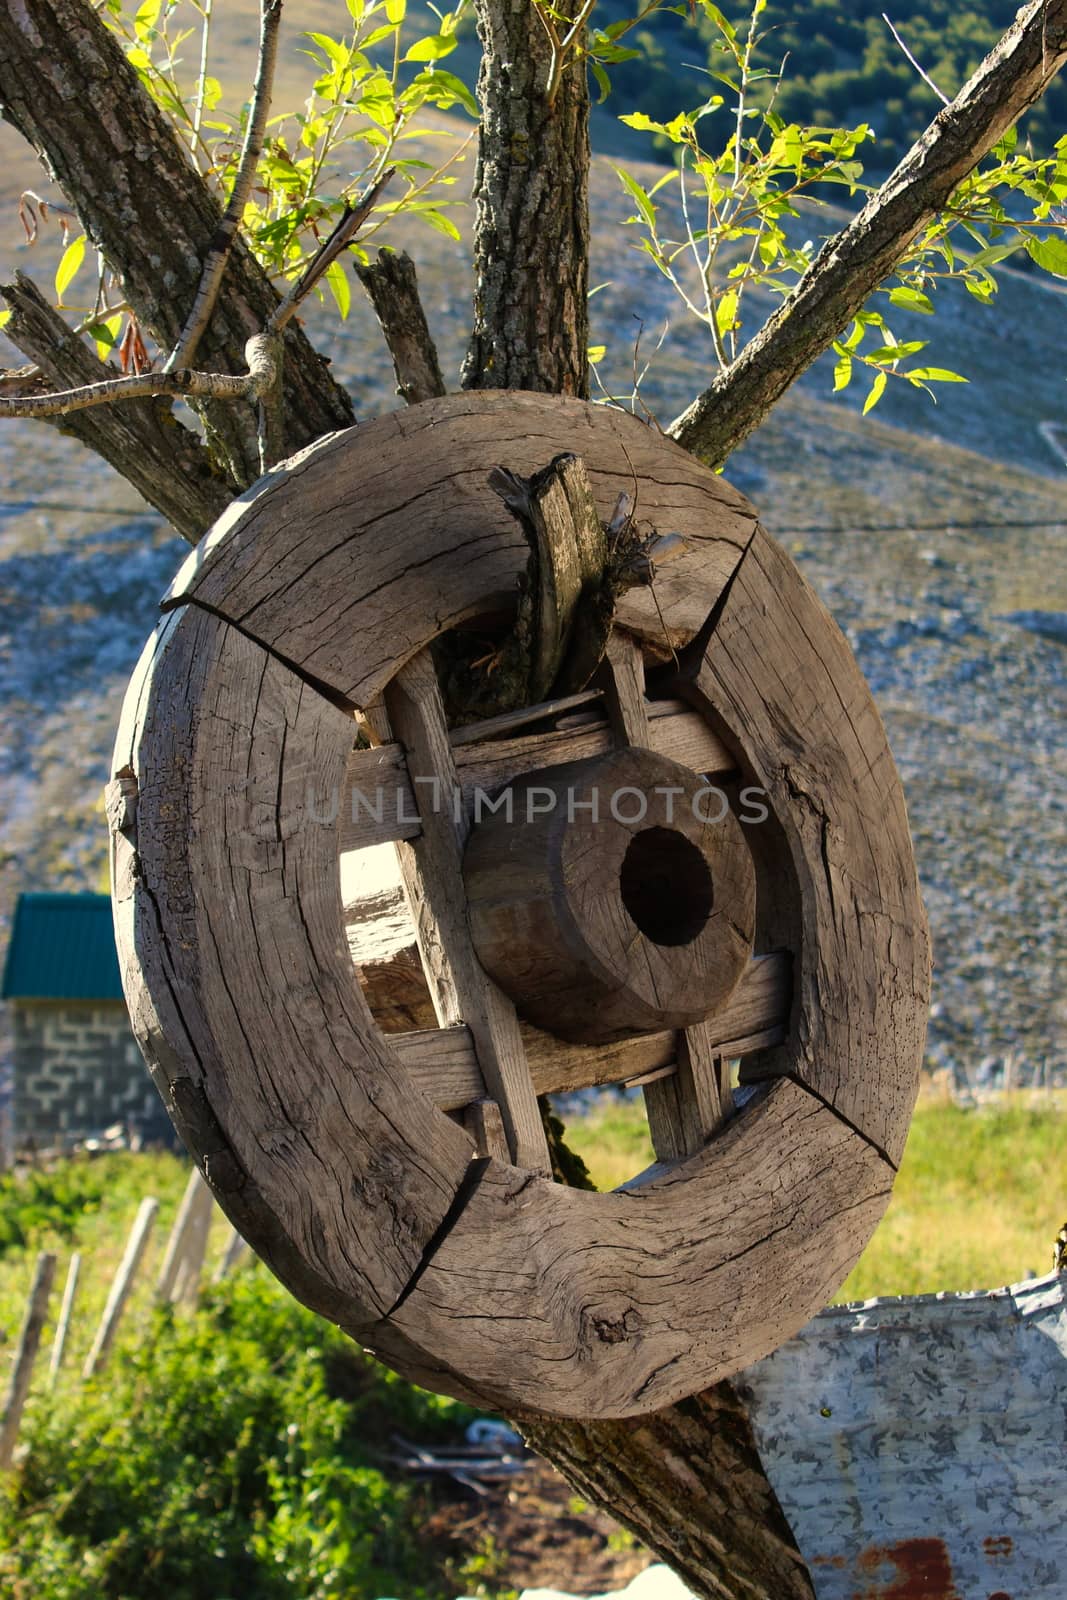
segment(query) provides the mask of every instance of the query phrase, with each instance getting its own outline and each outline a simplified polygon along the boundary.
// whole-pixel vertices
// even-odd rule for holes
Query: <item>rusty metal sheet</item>
[[[1067,1278],[1053,1276],[986,1293],[877,1300],[826,1310],[783,1347],[736,1379],[748,1397],[762,1459],[823,1600],[1067,1600]]]

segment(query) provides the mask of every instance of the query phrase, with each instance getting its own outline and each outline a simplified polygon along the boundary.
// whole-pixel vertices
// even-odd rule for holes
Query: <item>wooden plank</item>
[[[55,1331],[49,1366],[49,1385],[53,1388],[62,1366],[79,1279],[82,1258],[80,1252],[73,1252],[70,1259],[59,1316]]]
[[[417,837],[420,829],[418,807],[408,776],[401,747],[395,741],[376,749],[353,749],[348,759],[344,785],[336,807],[341,852],[363,849],[373,844]],[[453,757],[466,821],[473,817],[476,791],[491,795],[522,773],[604,754],[613,747],[609,723],[601,720],[576,728],[453,744]],[[648,744],[653,750],[701,773],[724,774],[734,769],[735,759],[700,714],[678,701],[650,702]],[[334,799],[320,793],[316,803],[326,815],[334,805]]]
[[[612,1044],[590,1046],[562,1041],[523,1022],[519,1028],[535,1094],[569,1093],[581,1088],[619,1084],[672,1065],[677,1061],[677,1034],[673,1030],[634,1036]],[[781,1040],[787,1027],[791,998],[790,957],[784,953],[755,957],[730,1000],[717,1017],[703,1025],[710,1048],[726,1061]],[[457,1110],[486,1093],[469,1029],[461,1026],[390,1035],[390,1043],[421,1092],[444,1110]]]
[[[511,1159],[507,1137],[499,1106],[490,1098],[479,1098],[464,1108],[463,1123],[473,1138],[476,1152],[481,1157],[495,1157],[505,1162]]]
[[[28,1394],[46,1317],[57,1259],[53,1253],[43,1252],[38,1254],[26,1310],[15,1349],[10,1380],[0,1412],[0,1470],[6,1471],[11,1468],[21,1420]]]
[[[587,689],[580,692],[527,706],[451,730],[450,739],[454,752],[466,744],[504,736],[536,722],[559,718],[582,707],[594,707],[601,699],[601,690]]]
[[[103,1369],[130,1296],[138,1269],[145,1252],[159,1207],[158,1199],[146,1197],[141,1202],[128,1238],[123,1256],[116,1271],[97,1331],[83,1367],[83,1377],[90,1380]]]
[[[431,658],[425,652],[404,667],[387,689],[387,707],[395,731],[405,747],[409,774],[414,792],[422,791],[422,835],[407,848],[416,860],[420,882],[419,937],[439,951],[448,977],[451,1011],[442,1021],[464,1021],[471,1031],[487,1091],[498,1104],[514,1162],[529,1171],[550,1171],[546,1139],[526,1062],[514,1006],[487,976],[474,953],[467,922],[461,857],[468,828],[447,802],[458,786],[441,697]]]
[[[651,739],[649,714],[645,699],[645,678],[643,657],[638,641],[631,635],[615,630],[609,638],[601,670],[609,721],[617,739],[623,744],[649,748]]]

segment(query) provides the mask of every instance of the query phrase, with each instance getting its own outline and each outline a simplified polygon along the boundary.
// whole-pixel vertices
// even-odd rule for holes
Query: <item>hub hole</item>
[[[639,929],[654,943],[665,946],[680,946],[691,942],[705,928],[713,906],[712,876],[702,853],[684,834],[670,828],[650,827],[636,834],[626,852],[619,875],[623,905]]]

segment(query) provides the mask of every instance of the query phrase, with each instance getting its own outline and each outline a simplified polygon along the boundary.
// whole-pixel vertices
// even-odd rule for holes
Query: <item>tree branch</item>
[[[54,424],[102,456],[193,545],[233,499],[234,485],[216,470],[198,435],[175,420],[169,405],[141,398],[128,405],[98,410],[92,418],[59,414]],[[36,374],[21,373],[16,376],[22,387],[33,377],[47,386],[64,389],[89,385],[103,372],[118,376],[114,367],[102,365],[78,334],[67,325],[26,276],[17,273],[13,282],[0,285],[0,295],[13,313],[4,333],[36,366]]]
[[[188,367],[211,318],[236,233],[244,214],[263,144],[270,105],[283,0],[261,0],[259,52],[256,76],[239,164],[225,212],[203,266],[196,295],[180,337],[165,365],[165,371]]]
[[[825,244],[789,298],[745,348],[731,367],[716,379],[670,427],[671,436],[701,459],[717,467],[758,426],[777,400],[845,328],[876,287],[892,272],[923,227],[947,204],[952,193],[1024,111],[1038,99],[1067,58],[1067,0],[1032,0],[952,103],[943,109],[890,177],[846,228]]]
[[[64,391],[0,399],[0,417],[53,418],[123,401],[154,397],[233,401],[237,399],[259,400],[272,388],[278,377],[278,366],[269,336],[258,335],[246,344],[247,373],[238,375],[224,374],[185,369],[169,372],[147,372],[139,375],[117,376]]]
[[[170,351],[181,337],[184,310],[194,303],[202,270],[221,222],[221,209],[101,18],[84,0],[35,0],[31,6],[0,6],[0,112],[33,144],[76,211],[92,241],[121,280],[123,297],[162,348]],[[244,346],[251,336],[266,328],[280,298],[239,234],[234,240],[214,310],[200,345],[199,365],[227,372],[242,372]],[[294,321],[285,332],[283,453],[291,452],[355,420],[349,397],[330,377],[328,360],[316,353]],[[240,486],[259,474],[259,449],[252,413],[224,402],[206,401],[204,414],[211,442]]]
[[[419,294],[415,267],[409,255],[386,248],[379,251],[375,262],[355,266],[355,272],[371,300],[393,362],[399,393],[409,405],[444,395],[446,390],[435,345],[431,335]]]

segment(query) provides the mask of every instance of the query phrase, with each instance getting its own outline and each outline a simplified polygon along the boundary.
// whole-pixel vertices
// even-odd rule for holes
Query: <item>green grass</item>
[[[38,1248],[54,1248],[60,1256],[50,1315],[55,1316],[71,1248],[83,1253],[82,1279],[64,1369],[53,1392],[46,1379],[54,1323],[48,1322],[21,1431],[19,1468],[0,1482],[0,1595],[15,1600],[132,1600],[159,1595],[179,1600],[371,1600],[390,1593],[414,1600],[500,1594],[501,1557],[477,1532],[455,1543],[433,1538],[427,1527],[437,1503],[435,1489],[400,1472],[388,1459],[394,1432],[429,1443],[455,1439],[472,1413],[455,1402],[425,1393],[394,1376],[332,1325],[299,1306],[259,1262],[248,1262],[221,1285],[205,1285],[196,1308],[156,1307],[151,1288],[189,1169],[172,1157],[115,1155],[0,1180],[0,1365],[11,1356]],[[157,1227],[111,1359],[100,1378],[83,1383],[80,1368],[139,1200],[151,1192],[162,1202]],[[208,1273],[223,1246],[229,1227],[220,1216],[212,1230]]]
[[[1067,1123],[1061,1100],[1019,1095],[974,1110],[927,1098],[917,1108],[889,1210],[837,1299],[846,1300],[876,1296],[990,1288],[1050,1270],[1053,1240],[1067,1215],[1067,1174],[1063,1154]],[[610,1189],[647,1166],[653,1157],[641,1103],[605,1099],[588,1116],[567,1123],[567,1140],[586,1163],[599,1189]]]

